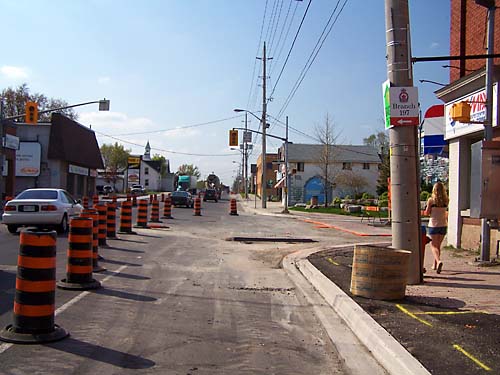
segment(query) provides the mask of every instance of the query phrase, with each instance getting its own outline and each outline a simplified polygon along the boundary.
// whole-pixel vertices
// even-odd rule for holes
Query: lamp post
[[[251,111],[245,109],[241,109],[237,108],[238,109],[234,109],[234,112],[244,112],[249,114],[256,118],[260,122],[262,123],[262,130],[263,128],[262,137],[262,160],[261,165],[262,163],[261,180],[261,189],[262,187],[261,198],[262,208],[267,208],[266,197],[266,163],[266,134],[265,129],[267,126],[267,122],[264,118],[260,118]],[[245,131],[248,131],[247,127],[245,127]]]
[[[287,115],[285,124],[286,128],[286,137],[284,138],[269,134],[264,131],[262,132],[247,129],[247,126],[243,129],[239,128],[233,128],[252,132],[254,133],[261,134],[264,139],[266,136],[278,139],[285,143],[285,161],[284,159],[285,167],[285,193],[284,208],[283,213],[288,213],[288,188],[289,186],[288,171],[288,117]],[[245,112],[250,114],[261,122],[263,120],[250,111],[243,109],[234,109],[234,112]],[[266,176],[265,172],[266,166],[263,161],[262,172],[262,182],[264,185]],[[265,191],[263,184],[262,204],[262,208],[266,208],[264,191]],[[265,153],[263,153],[263,158],[264,160]]]

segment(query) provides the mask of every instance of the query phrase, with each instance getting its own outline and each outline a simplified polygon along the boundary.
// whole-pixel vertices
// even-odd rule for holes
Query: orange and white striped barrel
[[[230,215],[234,216],[238,216],[237,209],[237,204],[236,199],[232,198],[231,200],[230,198]]]
[[[85,217],[78,217],[71,220],[68,238],[67,264],[66,269],[66,279],[60,280],[57,284],[59,288],[66,289],[77,289],[81,290],[90,289],[94,289],[100,287],[100,283],[92,278],[93,267],[92,242],[93,234],[92,219]]]
[[[120,221],[120,225],[119,232],[122,233],[132,233],[132,204],[130,201],[126,201],[122,203],[121,208]]]
[[[194,199],[194,216],[201,216],[201,199],[197,197],[195,198]]]
[[[97,209],[99,215],[98,236],[98,245],[101,246],[107,246],[106,238],[107,234],[107,209],[106,205],[102,204],[98,204],[98,205],[94,207]]]
[[[145,228],[149,227],[147,225],[148,201],[144,199],[140,199],[139,201],[139,205],[137,215],[137,224],[136,226],[140,228]]]
[[[0,332],[0,340],[15,343],[39,343],[59,340],[69,335],[69,333],[54,323],[55,311],[56,263],[56,245],[57,235],[55,231],[41,230],[34,228],[26,228],[20,232],[20,244],[13,314],[14,323],[8,326]]]
[[[170,197],[166,197],[164,205],[164,211],[163,218],[171,219],[172,218],[171,211],[172,207],[171,203],[171,199]]]
[[[83,207],[87,209],[88,207],[89,209],[89,201],[87,196],[84,196],[82,199],[82,201]]]
[[[93,206],[95,209],[96,205],[100,204],[99,203],[99,197],[98,195],[94,195],[92,198]]]
[[[107,222],[106,228],[107,238],[116,238],[116,207],[115,203],[108,203],[107,206],[107,217],[106,224]]]
[[[150,218],[150,222],[154,222],[156,223],[161,222],[159,219],[159,201],[155,199],[154,199],[152,203],[151,213]]]
[[[99,232],[99,212],[95,209],[85,209],[81,212],[80,217],[87,217],[92,219],[92,251],[93,268],[93,272],[98,272],[103,271],[106,269],[99,266],[98,262],[99,258],[98,250]]]

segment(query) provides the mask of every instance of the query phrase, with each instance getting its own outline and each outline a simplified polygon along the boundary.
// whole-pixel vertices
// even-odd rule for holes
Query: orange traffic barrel
[[[66,278],[57,282],[57,286],[62,289],[70,289],[84,290],[100,288],[101,284],[93,278],[92,238],[93,234],[92,219],[84,217],[78,217],[71,220],[68,238],[67,264],[66,269]]]
[[[147,217],[148,209],[147,204],[148,206],[148,201],[144,199],[140,199],[139,201],[139,205],[137,215],[137,223],[136,227],[141,228],[148,228],[147,223]]]
[[[163,218],[171,219],[172,218],[171,213],[171,199],[170,197],[166,197],[164,205],[164,211]]]
[[[151,205],[153,200],[153,196],[151,193],[149,196],[149,205]]]
[[[99,215],[98,236],[98,245],[101,246],[107,246],[106,238],[107,232],[107,209],[106,205],[102,204],[98,204],[98,205],[94,207],[97,209]]]
[[[94,195],[92,198],[93,206],[95,209],[96,205],[100,204],[99,203],[99,197],[98,195]]]
[[[131,196],[132,195],[128,194],[127,195],[126,201],[131,202]]]
[[[6,326],[0,333],[0,340],[7,342],[21,344],[33,344],[58,341],[68,336],[68,332],[54,323],[55,315],[56,259],[56,245],[57,235],[55,231],[43,230],[31,227],[21,230],[15,295],[13,313],[13,324]]]
[[[98,262],[99,258],[98,250],[99,224],[99,212],[95,209],[85,209],[81,212],[80,217],[86,217],[92,219],[92,256],[93,272],[101,272],[107,270],[103,267],[99,266]]]
[[[137,198],[135,194],[132,196],[132,203],[133,207],[136,207],[137,205]]]
[[[132,203],[129,201],[124,201],[121,206],[120,221],[119,233],[128,234],[136,234],[136,233],[132,231]]]
[[[107,238],[116,238],[116,205],[113,203],[108,203],[107,206]]]
[[[159,219],[159,201],[155,199],[154,201],[153,199],[152,205],[150,218],[150,222],[152,222],[156,223],[161,222]]]
[[[116,194],[115,195],[114,194],[112,198],[112,202],[115,206],[115,210],[117,206],[117,198]]]
[[[89,208],[89,201],[87,196],[84,196],[82,200],[83,207],[85,208]]]
[[[236,198],[235,200],[234,198],[230,200],[230,215],[237,216],[238,216],[237,209],[237,205]]]
[[[161,202],[164,202],[165,200],[165,194],[163,193],[161,193]]]
[[[195,198],[194,199],[194,216],[201,216],[201,199],[197,197]]]

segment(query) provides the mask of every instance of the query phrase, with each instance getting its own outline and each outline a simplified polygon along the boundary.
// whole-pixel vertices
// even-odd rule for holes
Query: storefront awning
[[[284,186],[285,178],[284,176],[283,178],[278,181],[274,186],[274,188],[282,188]]]

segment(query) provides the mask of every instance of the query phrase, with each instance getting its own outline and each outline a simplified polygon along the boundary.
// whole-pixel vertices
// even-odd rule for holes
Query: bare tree
[[[368,187],[368,182],[366,178],[360,174],[355,172],[351,170],[345,170],[338,174],[337,179],[337,184],[346,188],[352,193],[354,197],[362,192],[367,185]]]
[[[321,171],[321,175],[324,185],[324,204],[326,208],[328,205],[328,200],[329,192],[334,184],[336,183],[336,178],[338,174],[338,168],[335,164],[335,162],[338,157],[338,149],[335,147],[338,137],[334,130],[334,125],[328,114],[326,114],[324,124],[315,126],[315,131],[316,137],[321,146],[321,150],[318,156],[318,164]]]

